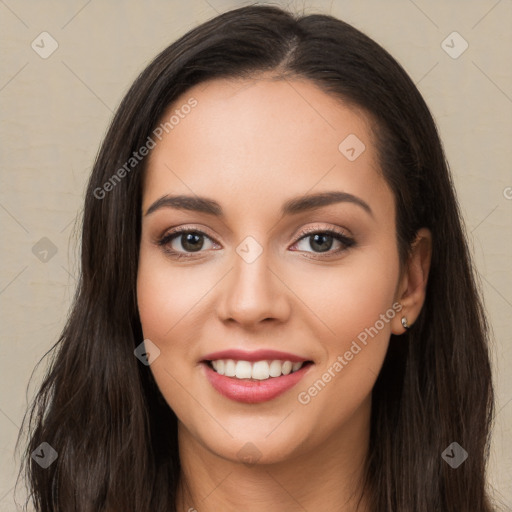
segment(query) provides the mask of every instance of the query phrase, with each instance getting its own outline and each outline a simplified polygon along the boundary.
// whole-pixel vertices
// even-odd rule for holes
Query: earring
[[[410,327],[405,316],[401,318],[401,322],[403,327],[405,328],[403,329],[409,329]]]

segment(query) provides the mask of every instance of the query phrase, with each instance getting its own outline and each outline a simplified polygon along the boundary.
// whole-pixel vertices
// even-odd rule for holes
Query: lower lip
[[[289,390],[299,382],[310,368],[313,364],[307,364],[295,372],[289,374],[263,380],[243,380],[221,375],[216,372],[205,362],[202,363],[207,378],[212,386],[222,395],[234,401],[246,403],[259,403],[269,401],[275,398]]]

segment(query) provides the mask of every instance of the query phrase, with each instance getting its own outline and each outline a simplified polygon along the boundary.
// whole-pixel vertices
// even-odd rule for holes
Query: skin
[[[304,80],[275,80],[262,75],[245,81],[216,80],[193,87],[176,100],[163,119],[194,96],[199,104],[159,141],[149,156],[143,191],[143,214],[137,294],[143,333],[162,351],[150,368],[165,399],[178,416],[180,457],[183,468],[178,506],[182,511],[286,511],[307,510],[344,511],[367,510],[364,499],[357,509],[355,495],[368,448],[372,389],[383,362],[391,333],[403,334],[402,315],[413,325],[424,301],[431,251],[430,232],[421,229],[409,262],[400,270],[396,241],[394,196],[380,173],[367,117]],[[221,396],[209,383],[199,362],[207,353],[228,348],[251,350],[266,348],[294,353],[314,362],[306,376],[293,388],[275,399],[260,404],[242,404]],[[306,404],[299,403],[297,393],[307,391],[350,347],[359,334],[399,301],[403,308]],[[279,214],[282,204],[290,198],[333,190],[352,194],[368,204],[373,214],[353,202],[342,202],[284,217]],[[205,232],[204,246],[188,260],[176,260],[156,242],[178,225]],[[211,214],[163,207],[145,215],[151,205],[167,193],[209,197],[220,203],[225,214],[222,220]],[[319,252],[311,236],[303,238],[304,228],[339,229],[356,242],[348,249],[334,239],[328,252]],[[350,134],[355,134],[367,147],[355,161],[349,161],[337,147]],[[262,255],[249,264],[235,250],[248,235],[261,245]],[[256,464],[244,464],[237,452],[248,442],[260,457]],[[186,254],[186,240],[178,235],[168,246]]]

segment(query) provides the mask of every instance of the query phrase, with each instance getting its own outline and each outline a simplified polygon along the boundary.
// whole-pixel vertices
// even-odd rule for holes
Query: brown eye
[[[335,254],[341,252],[355,244],[355,241],[342,232],[331,230],[318,230],[309,231],[296,242],[297,249],[301,251],[312,252],[318,254],[324,253]],[[332,250],[333,245],[338,245],[337,249]]]
[[[164,247],[165,251],[171,254],[182,255],[186,256],[192,253],[204,252],[202,249],[212,248],[213,243],[210,237],[198,230],[191,230],[179,229],[164,235],[161,240],[158,241],[158,245]]]
[[[310,235],[305,239],[309,239],[309,244],[312,249],[316,252],[325,252],[330,250],[332,246],[334,241],[334,237],[330,235],[322,234],[316,234]]]
[[[186,251],[195,252],[200,251],[204,244],[204,236],[200,234],[193,232],[178,235],[176,238],[181,244],[181,247]]]

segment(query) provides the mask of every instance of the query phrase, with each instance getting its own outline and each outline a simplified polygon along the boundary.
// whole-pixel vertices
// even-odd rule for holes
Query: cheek
[[[137,295],[139,314],[145,338],[163,341],[173,337],[173,333],[179,328],[182,321],[186,321],[188,314],[200,305],[200,299],[213,284],[211,273],[203,272],[191,268],[173,269],[171,264],[159,255],[141,250],[137,281]],[[211,285],[208,280],[212,280]]]
[[[205,282],[192,271],[176,271],[163,257],[141,249],[137,281],[137,296],[139,313],[144,339],[149,339],[159,347],[160,354],[151,364],[150,369],[161,392],[169,405],[182,421],[186,421],[190,413],[190,395],[183,390],[188,388],[191,377],[190,364],[194,359],[193,340],[199,339],[201,322],[195,321],[194,317],[200,309],[200,300],[204,293]]]
[[[150,368],[161,391],[169,404],[178,414],[189,409],[190,395],[182,390],[190,388],[190,384],[197,376],[200,369],[198,362],[200,351],[199,341],[205,337],[204,331],[207,319],[212,313],[209,294],[219,280],[219,275],[207,264],[178,267],[160,254],[143,246],[141,250],[137,280],[137,295],[139,314],[144,337],[156,344],[160,351],[160,356],[151,364]]]
[[[381,245],[378,250],[367,250],[347,260],[335,270],[324,267],[312,268],[308,273],[304,273],[301,279],[294,278],[293,289],[323,326],[323,339],[328,341],[327,345],[330,351],[343,349],[345,345],[379,320],[380,316],[392,308],[399,274],[398,255],[393,246],[386,247]],[[389,335],[391,326],[389,322],[385,322],[385,326],[378,324],[384,336]],[[393,309],[388,316],[393,316]]]
[[[330,421],[324,428],[330,429],[351,417],[369,398],[385,357],[391,332],[391,322],[398,313],[399,305],[394,303],[395,291],[399,273],[398,256],[393,246],[381,246],[379,251],[372,252],[368,251],[353,265],[336,273],[328,273],[321,281],[315,280],[315,287],[309,287],[308,303],[315,304],[315,310],[329,330],[324,328],[323,342],[326,355],[317,373],[301,385],[297,392],[297,400],[304,408],[304,415],[315,419],[329,411]],[[305,287],[300,293],[307,293]]]

